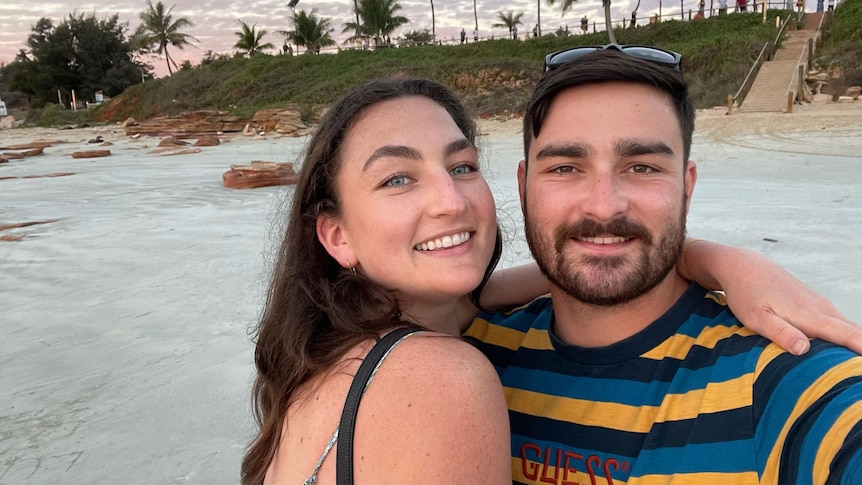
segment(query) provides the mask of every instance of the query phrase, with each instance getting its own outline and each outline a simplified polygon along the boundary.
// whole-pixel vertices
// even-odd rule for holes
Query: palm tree
[[[433,0],[430,0],[431,9],[432,17],[432,41],[436,41],[436,24],[435,17]]]
[[[476,0],[473,0],[474,14],[474,19],[475,23],[474,26],[476,32],[478,32],[478,20],[477,11]]]
[[[604,11],[606,28],[609,38],[609,43],[616,43],[615,35],[613,29],[610,10],[611,0],[602,0]],[[562,15],[564,15],[574,4],[577,0],[562,0]],[[554,5],[556,0],[548,0],[549,5]]]
[[[536,26],[537,32],[537,36],[541,36],[541,0],[537,0],[537,22]]]
[[[408,18],[395,14],[403,8],[394,0],[359,0],[359,10],[361,25],[350,22],[344,24],[343,32],[353,31],[358,33],[346,40],[346,42],[354,41],[365,36],[369,36],[375,38],[375,45],[381,45],[384,38],[390,34],[399,27],[409,22]]]
[[[242,32],[234,32],[239,39],[234,46],[238,50],[246,52],[249,58],[266,49],[270,49],[274,48],[273,44],[268,42],[264,44],[261,44],[262,37],[267,34],[267,31],[262,29],[258,31],[255,30],[256,24],[250,27],[244,22],[240,21]]]
[[[330,34],[333,30],[330,19],[324,18],[319,18],[314,8],[310,13],[303,10],[293,13],[291,19],[294,29],[291,31],[283,31],[279,32],[287,37],[293,43],[299,46],[303,46],[307,49],[306,53],[319,53],[321,48],[336,45]]]
[[[509,36],[511,39],[513,30],[518,25],[523,25],[521,19],[524,13],[520,12],[516,14],[510,10],[506,12],[499,11],[496,16],[502,22],[498,23],[492,24],[491,28],[507,28],[509,32]]]
[[[181,50],[193,41],[198,41],[194,36],[180,32],[181,29],[195,25],[184,16],[174,20],[171,13],[174,7],[173,6],[166,11],[161,1],[157,2],[154,7],[151,0],[147,0],[147,10],[139,14],[142,23],[136,31],[133,37],[135,44],[144,48],[156,46],[155,53],[160,55],[164,54],[169,74],[173,73],[171,66],[178,70],[177,64],[171,57],[168,51],[168,45],[174,46]]]

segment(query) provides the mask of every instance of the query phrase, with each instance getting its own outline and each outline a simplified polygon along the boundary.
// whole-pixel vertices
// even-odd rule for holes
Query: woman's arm
[[[485,309],[493,309],[522,304],[526,303],[540,296],[549,292],[548,282],[541,273],[536,262],[495,271],[491,276],[481,294],[480,303]]]
[[[750,251],[703,240],[687,239],[677,267],[678,273],[685,278],[694,281],[710,289],[724,289],[728,304],[738,318],[750,329],[770,339],[783,348],[797,355],[806,353],[810,346],[807,337],[819,338],[847,347],[858,353],[862,353],[862,328],[840,313],[829,300],[810,289],[784,269],[762,256]]]

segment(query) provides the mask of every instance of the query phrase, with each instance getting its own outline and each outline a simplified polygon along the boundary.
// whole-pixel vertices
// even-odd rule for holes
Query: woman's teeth
[[[470,232],[463,232],[448,236],[448,235],[441,238],[419,244],[414,247],[414,249],[424,251],[432,251],[437,249],[453,247],[462,244],[470,239]]]

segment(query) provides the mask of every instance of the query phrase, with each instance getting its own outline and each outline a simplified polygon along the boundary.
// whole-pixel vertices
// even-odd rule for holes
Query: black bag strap
[[[353,485],[353,440],[356,418],[361,398],[376,366],[391,348],[403,337],[421,330],[417,328],[403,327],[392,331],[379,340],[369,352],[358,369],[347,395],[340,422],[337,442],[336,461],[336,485]]]

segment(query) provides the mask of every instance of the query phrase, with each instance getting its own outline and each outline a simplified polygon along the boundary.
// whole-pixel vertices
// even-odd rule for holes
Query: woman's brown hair
[[[318,130],[309,143],[288,214],[285,233],[278,251],[263,312],[255,331],[255,360],[257,375],[253,386],[252,407],[259,430],[242,460],[241,481],[243,485],[262,485],[267,470],[280,442],[283,419],[297,389],[315,375],[332,367],[353,347],[363,341],[377,338],[381,332],[403,325],[398,301],[391,292],[358,274],[344,268],[328,254],[317,238],[316,219],[321,214],[338,215],[340,208],[335,179],[340,168],[342,144],[346,133],[365,108],[380,102],[410,96],[426,97],[445,108],[470,143],[476,143],[476,125],[461,102],[451,90],[433,81],[414,79],[378,79],[355,88],[331,106],[321,120]],[[500,257],[501,239],[498,230],[496,247],[482,283],[471,296],[474,303]]]

